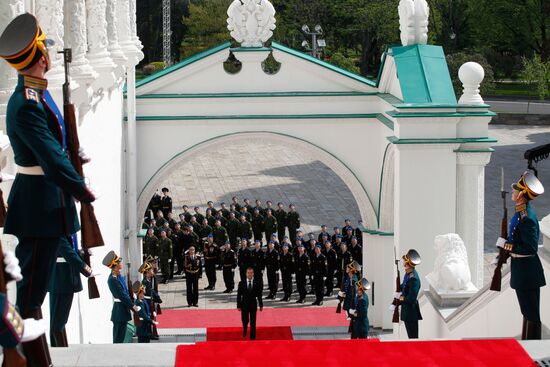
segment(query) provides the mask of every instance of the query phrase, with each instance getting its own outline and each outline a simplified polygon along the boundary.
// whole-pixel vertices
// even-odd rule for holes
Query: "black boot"
[[[523,320],[522,331],[522,333],[521,340],[526,340],[527,323],[527,321],[524,316]]]
[[[541,332],[542,334],[541,322],[533,322],[528,320],[527,322],[526,331],[526,340],[541,340]]]
[[[43,334],[38,338],[30,342],[22,343],[23,350],[26,358],[27,358],[27,367],[49,367],[53,366],[50,355],[45,334]],[[36,309],[22,314],[21,315],[23,319],[29,318],[33,318],[37,320],[42,319],[42,313],[40,309]]]

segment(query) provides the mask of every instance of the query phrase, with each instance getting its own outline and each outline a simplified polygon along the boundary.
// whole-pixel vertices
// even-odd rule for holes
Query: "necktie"
[[[250,280],[248,283],[248,289],[251,290],[252,288],[252,284]]]

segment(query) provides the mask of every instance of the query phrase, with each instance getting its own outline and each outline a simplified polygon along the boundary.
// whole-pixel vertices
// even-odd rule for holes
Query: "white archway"
[[[140,194],[138,201],[138,219],[141,220],[151,197],[173,171],[185,162],[192,160],[206,149],[220,144],[237,143],[260,139],[265,142],[276,144],[292,146],[293,150],[306,154],[323,163],[342,179],[351,192],[358,205],[361,217],[366,227],[372,229],[378,229],[378,220],[372,203],[364,187],[355,174],[337,157],[312,143],[302,139],[287,135],[271,132],[239,132],[215,137],[197,144],[190,148],[179,153],[163,165],[149,180]]]

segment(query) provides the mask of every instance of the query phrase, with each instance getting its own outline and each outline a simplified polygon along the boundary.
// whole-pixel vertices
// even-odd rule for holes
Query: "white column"
[[[457,212],[456,233],[460,235],[464,242],[468,253],[469,264],[472,277],[472,283],[479,288],[483,287],[484,267],[483,259],[484,257],[484,180],[485,166],[490,162],[491,152],[457,152]]]
[[[110,73],[115,66],[107,49],[108,45],[106,11],[106,0],[86,0],[87,23],[88,52],[87,57],[94,69],[100,74]]]
[[[126,63],[127,59],[122,50],[119,43],[116,12],[117,0],[107,0],[106,16],[107,24],[108,45],[108,49],[114,62],[120,66]]]
[[[85,0],[73,0],[65,2],[65,28],[67,31],[65,34],[65,45],[72,49],[71,77],[77,80],[78,84],[84,87],[88,86],[96,79],[98,75],[89,64],[86,54],[88,48],[87,39],[86,16],[86,5]]]
[[[51,39],[55,42],[54,50],[62,50],[64,47],[64,0],[36,0],[35,4],[36,16],[42,29],[50,40]],[[58,87],[59,89],[64,81],[64,68],[62,55],[61,55],[56,52],[50,52],[50,59],[52,64],[50,70],[46,76],[49,82],[50,89]]]
[[[136,13],[137,9],[136,0],[129,0],[130,22],[131,34],[131,38],[139,51],[143,50],[143,46],[138,36],[137,35],[137,17]],[[141,60],[143,56],[139,59]]]

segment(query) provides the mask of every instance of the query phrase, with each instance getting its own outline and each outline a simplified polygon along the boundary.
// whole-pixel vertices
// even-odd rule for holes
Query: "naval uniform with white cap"
[[[73,167],[67,155],[64,123],[59,109],[48,92],[45,74],[50,66],[48,48],[52,43],[41,30],[36,18],[27,13],[16,17],[6,28],[0,38],[0,56],[18,71],[18,83],[9,101],[6,112],[6,128],[14,154],[14,158],[18,171],[8,199],[9,208],[6,219],[4,233],[16,235],[19,241],[16,251],[22,270],[23,280],[17,283],[17,305],[23,318],[42,319],[41,308],[55,263],[60,243],[69,241],[71,235],[80,229],[73,198],[88,203],[96,199],[87,188],[83,180]],[[45,336],[23,346],[29,365],[47,366],[51,364]],[[41,220],[35,221],[29,220],[29,212]]]

